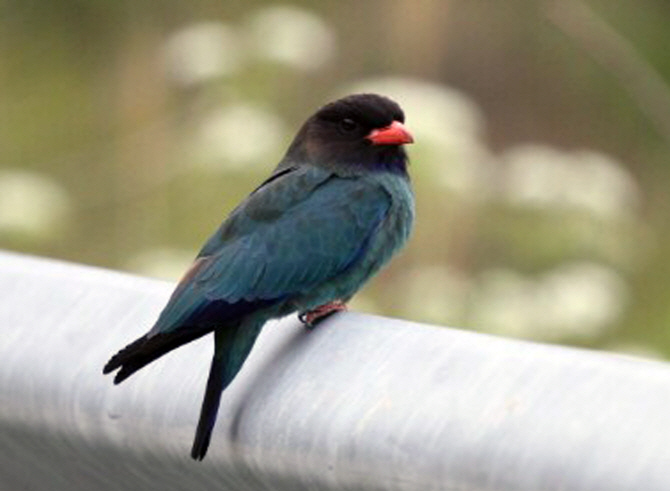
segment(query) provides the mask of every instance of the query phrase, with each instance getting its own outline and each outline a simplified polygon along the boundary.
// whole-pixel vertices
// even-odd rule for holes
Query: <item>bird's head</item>
[[[406,173],[407,157],[403,145],[413,143],[413,138],[404,125],[404,113],[397,103],[386,97],[374,94],[354,94],[327,104],[306,121],[288,150],[287,159],[333,169],[344,174],[381,170]]]

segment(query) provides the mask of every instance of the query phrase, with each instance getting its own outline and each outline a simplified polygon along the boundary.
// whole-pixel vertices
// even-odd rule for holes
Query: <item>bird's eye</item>
[[[341,120],[339,126],[342,132],[347,133],[351,133],[357,129],[358,128],[358,124],[353,120],[349,118],[344,118],[346,119]]]

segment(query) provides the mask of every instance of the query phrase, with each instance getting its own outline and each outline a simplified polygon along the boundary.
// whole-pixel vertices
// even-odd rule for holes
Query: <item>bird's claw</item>
[[[319,306],[312,310],[299,314],[298,319],[308,327],[314,327],[316,324],[334,313],[347,310],[347,307],[345,303],[339,300],[335,300],[326,304]]]

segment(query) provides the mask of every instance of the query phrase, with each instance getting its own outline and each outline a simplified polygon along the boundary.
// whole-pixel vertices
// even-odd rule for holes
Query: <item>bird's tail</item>
[[[120,368],[114,379],[114,383],[118,384],[141,368],[170,351],[210,332],[212,328],[185,328],[165,333],[147,334],[139,338],[121,350],[109,360],[103,369],[104,375]]]
[[[234,327],[229,326],[215,330],[215,351],[212,362],[191,453],[191,457],[196,460],[202,460],[206,455],[219,408],[222,392],[230,383],[240,370],[261,330],[265,321],[255,321],[251,322],[243,322]]]

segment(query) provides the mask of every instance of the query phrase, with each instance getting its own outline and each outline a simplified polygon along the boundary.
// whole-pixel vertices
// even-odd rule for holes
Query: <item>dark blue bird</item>
[[[201,461],[207,452],[222,392],[239,371],[266,321],[295,312],[309,325],[339,310],[372,275],[376,273],[407,240],[413,222],[414,202],[407,171],[408,160],[403,145],[414,141],[404,125],[404,114],[399,105],[384,96],[358,93],[327,104],[305,122],[272,175],[247,197],[230,215],[204,246],[176,288],[152,329],[112,357],[103,369],[104,374],[119,369],[113,381],[118,384],[149,363],[175,348],[214,331],[215,349],[191,456]]]

